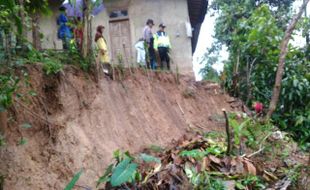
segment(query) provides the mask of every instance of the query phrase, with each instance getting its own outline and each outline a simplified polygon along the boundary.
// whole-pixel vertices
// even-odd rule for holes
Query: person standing
[[[154,44],[154,40],[153,36],[152,27],[154,26],[154,22],[152,19],[148,19],[144,28],[143,33],[143,37],[145,44],[145,50],[147,50],[146,55],[147,68],[156,69],[155,57]]]
[[[107,75],[112,79],[113,79],[113,75],[111,69],[109,54],[108,50],[107,43],[103,35],[103,30],[104,32],[105,27],[101,25],[100,24],[97,28],[95,37],[95,41],[98,49],[98,56],[100,64],[102,64],[103,68],[103,72]]]
[[[72,35],[70,29],[67,24],[68,20],[65,13],[66,9],[66,8],[62,6],[62,7],[59,8],[60,12],[60,14],[58,18],[57,19],[57,25],[59,26],[57,36],[58,34],[58,38],[62,40],[63,45],[63,49],[69,49],[70,44],[70,40],[72,37]]]
[[[75,20],[74,36],[76,45],[78,48],[79,52],[82,52],[83,40],[83,24],[81,20],[81,17],[77,17]]]
[[[146,53],[145,48],[144,41],[143,39],[139,39],[139,41],[135,44],[135,48],[137,52],[137,63],[139,64],[140,68],[141,66],[144,67],[146,66]]]
[[[169,37],[165,31],[166,26],[162,23],[159,26],[159,30],[154,36],[154,49],[159,53],[161,64],[160,64],[162,71],[164,68],[164,63],[165,61],[167,65],[167,69],[170,70],[170,63],[169,52],[171,48],[170,40]]]

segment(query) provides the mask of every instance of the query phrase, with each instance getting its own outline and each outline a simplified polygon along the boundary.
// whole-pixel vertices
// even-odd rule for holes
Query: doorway
[[[131,58],[131,39],[130,26],[129,19],[122,19],[120,20],[111,20],[109,24],[110,32],[111,48],[112,52],[111,53],[112,59],[112,63],[117,64],[124,64],[127,68],[130,64]]]

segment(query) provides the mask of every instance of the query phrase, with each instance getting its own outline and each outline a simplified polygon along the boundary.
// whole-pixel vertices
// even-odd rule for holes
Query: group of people
[[[170,60],[169,53],[171,49],[170,39],[168,35],[165,31],[166,26],[163,23],[159,24],[159,29],[155,34],[153,31],[154,22],[152,19],[148,19],[145,26],[143,30],[142,38],[136,43],[135,47],[137,51],[137,61],[140,65],[154,70],[158,68],[163,70],[165,66],[165,62],[169,71],[170,69]],[[63,44],[63,49],[69,49],[71,44],[72,44],[80,50],[82,49],[83,39],[83,27],[80,18],[75,18],[72,25],[66,16],[65,11],[66,11],[65,7],[61,7],[60,10],[61,12],[57,20],[58,27],[58,38],[62,40]],[[99,61],[103,66],[103,70],[105,74],[111,75],[111,70],[109,54],[106,40],[103,35],[105,27],[101,25],[98,25],[96,31],[95,40],[98,52],[97,57]]]
[[[169,53],[171,49],[171,45],[170,40],[168,35],[165,31],[166,26],[163,23],[159,24],[159,29],[154,35],[152,30],[154,25],[154,21],[152,19],[148,19],[144,28],[143,33],[143,38],[141,38],[135,46],[136,49],[138,53],[137,58],[137,62],[141,65],[143,65],[150,69],[157,69],[157,67],[160,67],[163,71],[164,67],[164,63],[166,63],[168,71],[169,69],[170,71],[170,60]]]
[[[57,19],[58,30],[57,35],[60,40],[62,40],[63,45],[63,49],[69,49],[71,44],[73,46],[71,47],[76,47],[80,50],[82,49],[83,39],[83,26],[80,17],[75,18],[71,23],[65,14],[66,8],[62,6],[62,7],[59,8],[60,12],[60,14],[58,18]]]

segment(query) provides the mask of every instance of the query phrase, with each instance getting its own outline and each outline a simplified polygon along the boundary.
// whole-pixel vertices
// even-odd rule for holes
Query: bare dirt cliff
[[[15,98],[14,106],[9,112],[9,128],[2,129],[6,142],[5,146],[0,147],[0,176],[4,177],[4,190],[32,190],[63,189],[77,171],[84,168],[84,172],[79,181],[80,185],[94,187],[97,180],[111,160],[114,151],[118,149],[135,152],[151,145],[167,146],[171,142],[197,129],[206,131],[223,130],[224,126],[222,115],[222,108],[232,109],[228,102],[230,98],[223,93],[218,86],[211,83],[197,82],[187,76],[180,76],[179,83],[175,74],[161,72],[157,73],[138,70],[127,71],[123,76],[123,80],[116,80],[112,81],[103,77],[96,85],[91,76],[71,66],[64,69],[62,73],[55,76],[45,76],[40,65],[23,68],[29,73],[29,77],[20,83],[19,98]],[[31,124],[32,128],[25,127],[24,123]],[[30,90],[33,96],[28,95]]]

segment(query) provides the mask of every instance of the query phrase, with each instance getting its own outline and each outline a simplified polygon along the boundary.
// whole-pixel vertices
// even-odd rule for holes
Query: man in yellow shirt
[[[171,48],[170,40],[169,37],[165,31],[166,26],[162,23],[159,26],[159,31],[155,34],[154,35],[154,49],[159,53],[161,64],[160,64],[162,71],[164,67],[164,62],[168,63],[167,64],[167,69],[170,70],[170,63],[169,52]]]

